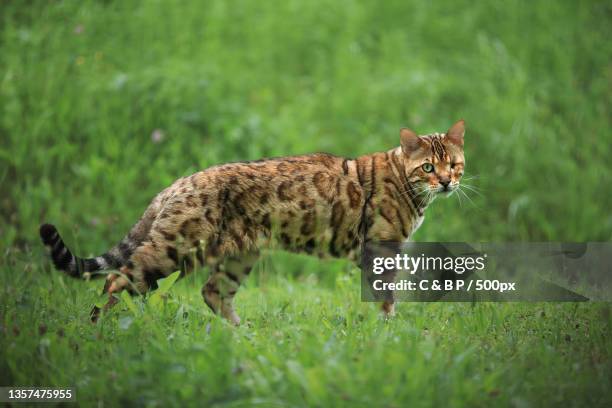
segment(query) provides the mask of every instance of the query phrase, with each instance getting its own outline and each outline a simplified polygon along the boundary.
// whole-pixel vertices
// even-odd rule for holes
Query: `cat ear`
[[[463,119],[461,119],[451,126],[451,128],[447,131],[446,138],[448,141],[458,146],[463,147],[464,143],[465,123]]]
[[[402,128],[400,131],[400,142],[402,150],[406,155],[411,155],[418,150],[422,149],[426,146],[426,142],[419,138],[415,132],[410,129],[406,128]]]

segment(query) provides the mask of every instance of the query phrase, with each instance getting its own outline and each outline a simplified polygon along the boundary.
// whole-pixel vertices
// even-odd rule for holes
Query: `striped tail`
[[[56,268],[63,271],[73,278],[83,278],[83,274],[109,269],[113,269],[119,267],[122,263],[118,257],[110,252],[94,258],[81,258],[74,256],[64,243],[55,226],[48,224],[43,224],[40,228],[40,235],[44,244],[49,248],[53,262]],[[104,274],[91,274],[91,278],[104,277]]]

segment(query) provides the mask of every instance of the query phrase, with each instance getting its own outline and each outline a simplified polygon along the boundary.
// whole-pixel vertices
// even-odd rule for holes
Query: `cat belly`
[[[310,254],[322,258],[332,258],[355,257],[354,253],[359,251],[361,244],[358,234],[358,219],[345,219],[336,225],[332,222],[333,218],[331,209],[324,208],[316,211],[299,214],[294,213],[289,216],[285,213],[276,215],[276,222],[273,222],[270,237],[263,236],[258,243],[259,246],[275,249],[282,249],[290,252]]]

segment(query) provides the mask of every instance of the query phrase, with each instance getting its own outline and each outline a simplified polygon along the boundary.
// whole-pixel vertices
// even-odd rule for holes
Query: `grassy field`
[[[81,405],[134,404],[144,406],[215,405],[308,406],[339,405],[382,406],[580,406],[612,405],[612,339],[610,304],[400,304],[394,321],[381,320],[374,305],[360,302],[358,271],[342,261],[328,262],[280,253],[268,253],[235,301],[245,324],[235,330],[211,314],[198,293],[208,271],[204,270],[172,286],[159,306],[143,300],[125,301],[93,327],[86,316],[100,291],[100,282],[77,282],[52,271],[36,232],[41,221],[55,222],[70,247],[79,255],[98,255],[120,240],[153,196],[176,178],[217,163],[320,151],[350,156],[387,149],[398,144],[399,128],[406,125],[420,132],[443,131],[458,118],[466,118],[466,174],[479,193],[462,202],[454,198],[435,202],[415,241],[607,241],[612,240],[611,185],[612,6],[605,2],[492,2],[442,1],[431,4],[414,1],[242,1],[129,1],[1,2],[0,7],[0,374],[0,385],[75,386]]]

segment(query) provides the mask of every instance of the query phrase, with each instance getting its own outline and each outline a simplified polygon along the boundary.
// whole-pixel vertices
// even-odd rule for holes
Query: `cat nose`
[[[450,183],[450,179],[446,178],[448,179],[440,179],[439,182],[445,189],[448,189],[448,187]]]

